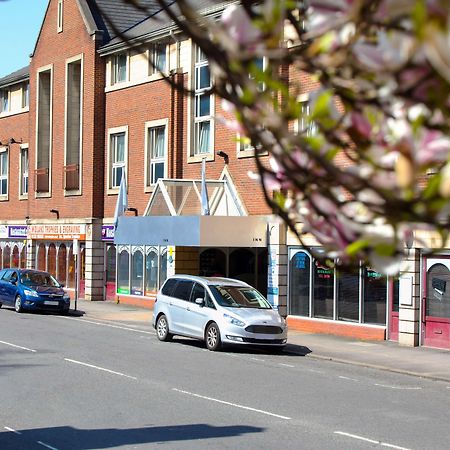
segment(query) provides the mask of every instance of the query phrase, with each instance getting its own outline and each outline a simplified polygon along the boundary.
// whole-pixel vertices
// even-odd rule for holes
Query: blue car
[[[5,305],[13,306],[16,312],[20,313],[25,310],[42,310],[59,312],[64,314],[68,313],[70,306],[70,297],[64,291],[63,287],[51,274],[41,271],[25,269],[9,268],[0,270],[0,306]]]

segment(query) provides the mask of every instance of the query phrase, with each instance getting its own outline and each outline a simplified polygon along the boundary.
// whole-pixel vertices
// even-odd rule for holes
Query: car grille
[[[275,339],[271,340],[265,339],[243,338],[242,338],[244,342],[248,343],[257,344],[282,344],[286,342],[282,339]]]
[[[247,327],[246,326],[245,331],[253,333],[264,334],[281,334],[283,331],[283,329],[277,326],[261,325],[251,325]]]

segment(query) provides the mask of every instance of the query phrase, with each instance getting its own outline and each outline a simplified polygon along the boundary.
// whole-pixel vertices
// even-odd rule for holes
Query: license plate
[[[59,305],[59,302],[57,301],[53,301],[47,300],[49,301],[44,301],[45,306],[46,305],[50,305],[55,306]]]

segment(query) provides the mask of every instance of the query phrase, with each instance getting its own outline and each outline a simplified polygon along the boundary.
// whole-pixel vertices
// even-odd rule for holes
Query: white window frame
[[[9,148],[10,147],[6,146],[4,147],[0,147],[0,201],[3,201],[8,200],[9,186]],[[6,174],[2,175],[3,169],[2,163],[4,155],[6,155],[6,159],[5,163],[6,167]],[[2,181],[6,179],[6,192],[2,192],[1,189]]]
[[[59,33],[63,31],[63,0],[58,0],[57,11],[57,32]]]
[[[148,51],[149,76],[153,77],[154,76],[158,76],[162,73],[164,74],[168,72],[169,54],[168,49],[169,45],[162,43],[152,43]],[[156,62],[156,56],[159,54],[158,49],[164,47],[165,61],[164,67],[161,70],[153,66],[152,62]]]
[[[28,144],[22,144],[20,147],[19,173],[19,199],[27,199],[29,190],[29,148]],[[27,156],[27,165],[25,169],[23,166],[23,154],[26,150]],[[26,184],[27,188],[26,193],[24,190],[25,178],[26,180]]]
[[[148,166],[152,164],[151,155],[151,150],[150,148],[151,142],[149,142],[149,134],[150,130],[162,127],[164,127],[164,158],[158,158],[155,162],[164,162],[164,172],[163,177],[166,178],[168,173],[168,119],[162,119],[158,120],[150,121],[145,123],[145,136],[144,140],[145,144],[144,184],[144,188],[146,192],[152,191],[156,183],[152,183],[151,176],[151,167]]]
[[[126,179],[128,179],[127,173],[128,163],[128,126],[119,127],[108,129],[108,140],[107,144],[108,148],[108,174],[107,179],[108,193],[117,194],[120,186],[120,179],[113,187],[113,171],[121,166],[125,172]],[[113,136],[118,135],[124,133],[124,159],[123,163],[118,163],[113,161],[114,154],[115,148],[112,148],[112,140]]]
[[[130,60],[128,52],[121,52],[111,56],[111,86],[120,85],[120,84],[128,82],[129,78],[129,70]],[[123,80],[119,80],[118,76],[119,74],[119,60],[123,55],[125,58],[125,77]]]
[[[28,109],[29,107],[29,101],[30,85],[29,81],[26,81],[22,83],[22,109]]]
[[[209,61],[205,59],[197,62],[197,52],[201,50],[196,46],[192,44],[192,77],[191,84],[195,94],[191,100],[190,112],[191,116],[189,132],[189,141],[190,145],[188,157],[188,162],[198,162],[205,158],[208,160],[214,160],[214,149],[215,145],[214,138],[215,133],[214,120],[215,98],[213,94],[206,94],[213,84],[211,71],[210,74],[210,83],[208,87],[197,88],[198,77],[197,74],[203,67],[209,67]],[[207,152],[198,152],[197,137],[201,124],[209,122],[210,127],[209,134],[209,147]],[[197,116],[197,107],[200,103],[201,97],[205,95],[209,95],[210,105],[210,109],[209,114],[201,116]]]
[[[305,136],[308,137],[312,136],[316,133],[317,129],[317,124],[312,123],[308,122],[307,118],[310,114],[309,95],[307,94],[303,94],[297,97],[297,101],[300,106],[301,114],[294,123],[294,132],[297,133],[305,132]]]
[[[11,110],[11,100],[10,89],[8,88],[4,88],[0,90],[0,113],[4,114],[8,114]]]

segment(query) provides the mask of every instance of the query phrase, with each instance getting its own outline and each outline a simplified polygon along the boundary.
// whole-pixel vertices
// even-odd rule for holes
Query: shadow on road
[[[263,433],[264,428],[240,425],[228,426],[213,426],[206,424],[189,424],[187,425],[146,427],[142,428],[126,429],[109,428],[103,429],[79,429],[68,426],[23,430],[19,430],[15,432],[6,432],[0,433],[0,449],[5,450],[10,450],[42,448],[38,442],[44,443],[49,446],[64,449],[76,450],[113,448],[122,446],[155,443],[218,438],[239,436],[250,433]]]

